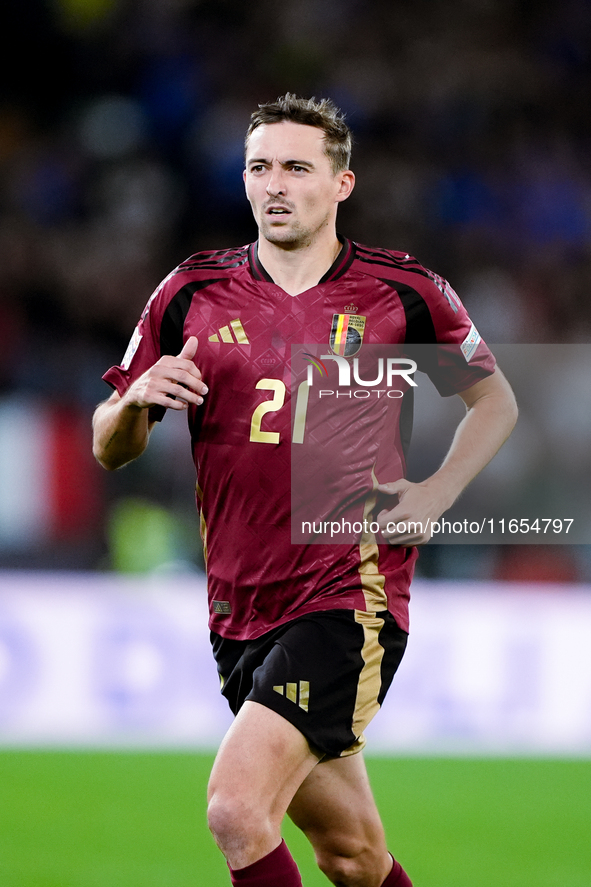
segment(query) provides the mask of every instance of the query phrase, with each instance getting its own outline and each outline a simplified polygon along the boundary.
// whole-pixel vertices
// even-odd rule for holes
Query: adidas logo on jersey
[[[220,328],[217,333],[209,337],[209,342],[219,342],[231,344],[237,344],[245,345],[250,344],[245,331],[239,318],[233,320],[227,325]]]
[[[289,682],[284,685],[277,685],[273,686],[273,690],[301,707],[304,711],[308,712],[309,700],[309,681],[300,681],[299,685],[295,682]]]

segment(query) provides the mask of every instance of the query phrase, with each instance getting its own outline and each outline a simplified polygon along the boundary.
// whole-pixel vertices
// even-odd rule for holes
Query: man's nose
[[[273,167],[268,181],[266,190],[269,195],[272,196],[284,195],[286,191],[285,177],[284,172],[280,167]]]

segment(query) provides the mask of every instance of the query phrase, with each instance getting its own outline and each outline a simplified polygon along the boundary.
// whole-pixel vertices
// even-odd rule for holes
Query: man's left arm
[[[405,479],[379,485],[380,492],[398,497],[398,503],[390,509],[381,511],[377,519],[384,537],[390,544],[407,546],[424,544],[430,539],[432,526],[453,503],[464,489],[494,456],[511,433],[517,418],[517,406],[513,392],[503,373],[497,367],[493,373],[459,394],[466,406],[467,412],[458,426],[448,453],[438,471],[421,483],[413,483]],[[387,532],[388,524],[407,529],[409,525],[420,526],[424,532],[396,532]]]

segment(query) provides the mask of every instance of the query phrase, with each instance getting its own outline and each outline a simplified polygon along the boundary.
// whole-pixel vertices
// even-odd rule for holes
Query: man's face
[[[338,204],[348,196],[353,187],[354,177],[350,171],[334,174],[331,163],[324,150],[324,132],[318,128],[286,121],[278,123],[262,125],[255,129],[248,142],[244,178],[247,196],[261,235],[270,242],[290,249],[309,245],[327,229],[333,228]]]

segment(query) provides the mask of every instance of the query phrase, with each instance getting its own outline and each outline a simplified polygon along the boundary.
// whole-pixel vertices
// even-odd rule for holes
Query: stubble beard
[[[266,218],[264,218],[260,226],[260,233],[271,244],[289,251],[308,247],[313,243],[317,236],[329,223],[329,218],[327,215],[319,225],[313,228],[304,228],[297,221],[292,225],[288,225],[276,227],[266,222]]]

